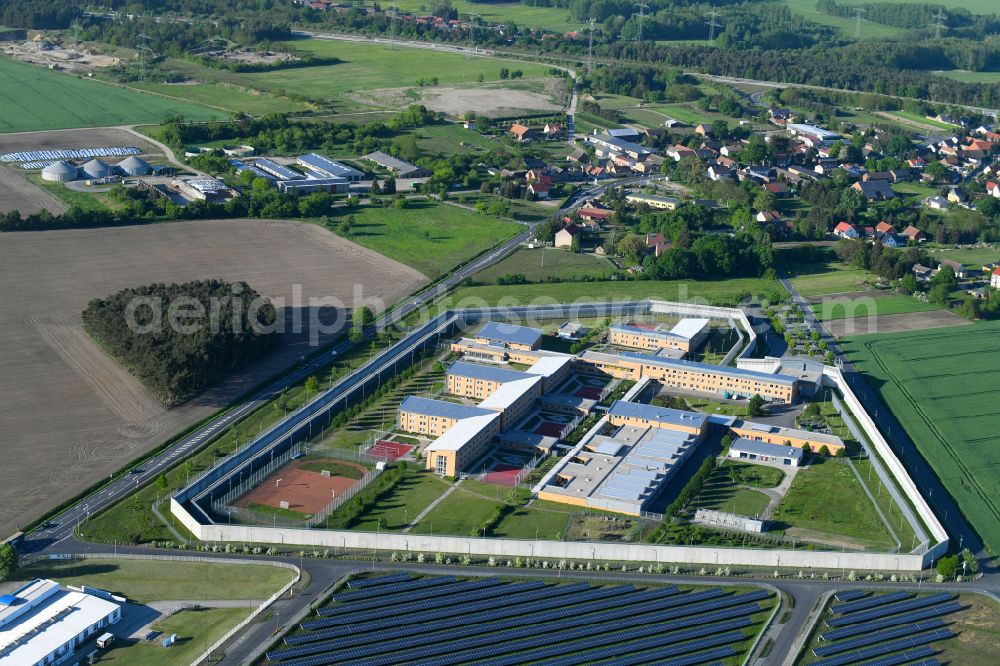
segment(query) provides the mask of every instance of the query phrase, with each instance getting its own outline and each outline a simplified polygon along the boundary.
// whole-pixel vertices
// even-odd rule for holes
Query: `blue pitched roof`
[[[484,415],[495,414],[494,411],[447,401],[426,398],[415,396],[408,396],[400,405],[399,410],[403,412],[410,412],[458,420]]]
[[[707,420],[707,415],[700,413],[680,410],[641,403],[615,401],[609,410],[610,415],[643,419],[676,425],[701,428]]]
[[[7,606],[14,605],[19,598],[11,594],[7,594],[0,597],[0,605]]]
[[[621,352],[619,356],[634,358],[646,363],[669,367],[684,367],[703,372],[710,372],[737,377],[742,377],[779,384],[785,384],[790,385],[796,382],[797,378],[786,375],[765,373],[737,368],[703,363],[693,361],[672,359],[633,352]]]
[[[523,372],[495,366],[458,361],[457,360],[448,370],[447,374],[470,378],[501,382],[502,383],[528,378],[533,375]]]
[[[731,450],[739,451],[761,455],[790,458],[801,461],[804,453],[801,448],[775,444],[752,440],[740,437],[734,440],[731,445]]]
[[[538,329],[499,322],[491,321],[486,323],[476,335],[487,340],[532,346],[538,342],[542,335],[542,330]]]

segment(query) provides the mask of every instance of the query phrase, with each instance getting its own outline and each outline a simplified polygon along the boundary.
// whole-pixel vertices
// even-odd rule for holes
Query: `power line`
[[[855,9],[855,17],[856,24],[855,35],[855,39],[860,39],[861,35],[861,25],[863,21],[868,22],[864,15],[866,11],[861,5]]]
[[[392,5],[388,11],[390,19],[390,43],[389,48],[394,51],[397,47],[396,42],[396,23],[401,20],[398,8]]]
[[[592,17],[589,22],[590,27],[588,51],[587,68],[587,75],[591,74],[593,70],[593,52],[594,34],[596,19]]]
[[[711,19],[705,23],[710,26],[710,32],[709,41],[714,42],[715,38],[715,29],[723,27],[716,19],[720,16],[713,7],[709,15]]]
[[[935,28],[935,38],[940,40],[942,29],[947,29],[947,26],[944,22],[945,16],[942,8],[939,8],[937,13],[932,17],[936,20],[930,26]]]
[[[151,54],[153,53],[148,44],[150,37],[144,33],[139,33],[138,37],[139,43],[136,47],[139,53],[140,59],[140,81],[145,81],[146,73],[146,56],[147,52]]]
[[[639,9],[639,19],[638,36],[637,41],[641,42],[643,39],[644,14],[644,10],[649,8],[649,5],[644,2],[639,2],[634,5]]]
[[[469,14],[469,31],[470,35],[469,44],[469,50],[467,54],[467,58],[472,58],[473,53],[476,49],[475,34],[475,22],[478,16],[474,14]]]

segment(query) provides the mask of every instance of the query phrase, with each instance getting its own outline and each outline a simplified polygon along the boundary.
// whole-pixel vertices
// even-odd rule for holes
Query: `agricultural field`
[[[58,193],[51,192],[38,186],[30,177],[17,167],[5,166],[0,166],[0,213],[16,210],[25,216],[47,210],[54,214],[60,214],[66,211],[68,207]]]
[[[940,306],[933,303],[919,300],[910,295],[896,294],[888,294],[884,295],[878,292],[873,292],[874,297],[865,295],[824,298],[812,306],[817,318],[824,321],[829,321],[853,317],[859,317],[880,316],[935,311],[941,310]]]
[[[856,22],[850,18],[835,16],[818,11],[814,0],[784,0],[785,4],[795,13],[800,15],[812,22],[822,25],[838,28],[847,36],[853,37],[855,33]],[[862,39],[890,37],[899,34],[903,31],[895,27],[866,22],[862,26]],[[948,4],[944,2],[940,4]]]
[[[1000,548],[1000,508],[996,499],[1000,494],[998,439],[996,432],[997,414],[991,383],[994,373],[1000,369],[1000,321],[960,327],[886,335],[853,337],[845,341],[845,350],[858,370],[864,374],[910,436],[988,547],[995,552]]]
[[[401,94],[396,105],[401,106],[419,101],[421,90],[418,81],[437,77],[440,86],[475,86],[481,74],[484,82],[499,81],[501,68],[522,70],[525,80],[547,78],[549,66],[492,58],[468,58],[461,54],[424,49],[400,47],[394,50],[381,45],[315,39],[295,42],[294,47],[323,56],[339,58],[342,62],[337,64],[278,71],[239,74],[237,78],[255,89],[274,91],[282,90],[313,98],[319,91],[323,96],[357,107],[372,106],[365,98],[373,91],[387,89],[416,88],[417,99]],[[425,91],[433,93],[435,86],[429,86]],[[497,90],[488,93],[497,100]]]
[[[473,280],[490,283],[505,275],[512,274],[520,274],[533,281],[539,281],[550,275],[566,279],[580,279],[586,277],[605,277],[616,271],[617,267],[606,258],[591,254],[573,253],[568,248],[548,249],[527,249],[522,247],[501,261],[474,275]]]
[[[987,71],[983,72],[979,71],[957,70],[945,70],[935,72],[936,74],[962,82],[973,83],[995,83],[1000,81],[1000,72],[994,71]]]
[[[0,132],[18,132],[55,129],[159,122],[166,116],[180,114],[192,120],[207,120],[225,117],[224,113],[193,103],[144,94],[118,86],[81,78],[6,59],[0,59],[0,88],[19,91],[17,95],[6,95],[0,103]]]
[[[332,225],[336,226],[342,218],[352,214],[356,221],[347,237],[353,242],[380,253],[393,260],[410,266],[428,277],[435,278],[445,273],[461,263],[518,233],[523,228],[518,224],[489,217],[458,207],[421,200],[409,200],[407,208],[365,208],[333,218]]]
[[[735,278],[716,281],[662,281],[574,282],[500,286],[467,287],[456,289],[451,298],[451,304],[458,304],[468,298],[482,299],[488,304],[496,303],[501,299],[515,299],[523,305],[534,301],[543,302],[580,302],[597,300],[654,298],[671,301],[690,302],[699,302],[722,305],[735,303],[748,294],[755,296],[765,293],[785,293],[777,281],[754,278]]]
[[[193,103],[230,112],[248,113],[257,117],[271,113],[281,113],[305,111],[310,108],[307,104],[267,93],[256,93],[233,85],[206,83],[186,83],[174,84],[147,82],[129,84],[134,88],[184,100]]]
[[[894,116],[917,123],[940,129],[944,131],[951,132],[955,131],[956,126],[938,121],[919,114],[912,113],[907,111],[900,110],[898,111],[887,112],[887,115]]]
[[[928,249],[929,255],[935,259],[949,259],[962,263],[965,267],[979,271],[983,265],[1000,262],[1000,248],[994,247],[987,247],[985,248],[941,249]]]
[[[835,294],[858,292],[866,290],[866,283],[874,277],[865,270],[853,268],[837,261],[830,261],[813,267],[816,271],[795,276],[791,278],[791,282],[797,291],[805,298]]]
[[[516,0],[492,3],[473,3],[466,0],[453,0],[452,5],[462,18],[466,19],[469,14],[474,14],[487,24],[502,24],[510,20],[517,25],[550,30],[557,32],[565,32],[584,29],[584,25],[572,22],[568,9],[564,8],[527,5]],[[433,4],[422,0],[402,0],[396,4],[400,10],[421,15],[431,13]]]
[[[284,299],[290,313],[294,288],[299,284],[304,302],[311,297],[337,297],[350,309],[354,304],[354,284],[362,284],[365,298],[381,298],[388,306],[426,283],[426,278],[411,268],[342,239],[314,225],[277,221],[230,220],[186,222],[116,228],[7,233],[0,247],[0,262],[5,280],[21,285],[8,299],[0,321],[10,353],[0,355],[0,386],[11,397],[0,411],[6,430],[7,461],[0,469],[0,532],[10,533],[180,431],[210,415],[252,387],[313,351],[307,325],[297,334],[290,331],[280,349],[193,400],[167,411],[134,378],[101,351],[81,329],[80,313],[91,298],[106,296],[123,288],[157,282],[180,282],[207,277],[246,281],[265,296]],[[332,331],[318,336],[321,343],[333,339]],[[44,460],[47,473],[36,473]]]

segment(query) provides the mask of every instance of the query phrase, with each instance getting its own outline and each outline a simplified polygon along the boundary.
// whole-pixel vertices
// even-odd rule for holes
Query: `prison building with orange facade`
[[[797,378],[789,376],[759,372],[715,365],[629,352],[614,354],[592,351],[587,351],[579,358],[578,371],[636,381],[647,376],[666,386],[687,391],[718,396],[728,399],[746,399],[758,394],[768,402],[793,404],[797,397]]]
[[[808,445],[811,451],[816,452],[825,446],[831,455],[836,455],[846,447],[842,439],[836,435],[809,431],[741,420],[736,420],[729,427],[733,434],[747,440],[771,444],[796,447],[801,449]]]
[[[471,338],[478,342],[492,346],[520,350],[534,350],[539,348],[542,337],[542,330],[538,329],[500,322],[489,321]]]
[[[703,318],[685,318],[669,330],[657,327],[628,324],[614,324],[608,328],[608,340],[609,344],[654,352],[665,349],[671,349],[689,353],[698,349],[708,334],[710,321]]]

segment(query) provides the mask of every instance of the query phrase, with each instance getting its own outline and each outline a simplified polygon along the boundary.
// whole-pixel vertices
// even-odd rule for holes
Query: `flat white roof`
[[[495,391],[480,403],[479,407],[484,409],[499,410],[507,409],[542,381],[542,377],[536,375],[502,384],[500,388]]]
[[[0,628],[0,666],[21,666],[38,663],[75,637],[109,616],[119,608],[117,604],[82,592],[60,590],[16,620]],[[52,581],[35,581],[43,583],[59,586]]]
[[[684,318],[669,331],[673,334],[683,338],[689,340],[701,334],[710,324],[710,320],[705,318]]]
[[[426,447],[425,452],[444,451],[458,451],[495,420],[501,418],[499,413],[467,418],[457,422],[442,435]]]
[[[571,355],[563,356],[550,356],[542,358],[527,369],[525,372],[534,375],[539,375],[547,377],[553,375],[566,365],[572,363],[574,357]]]

